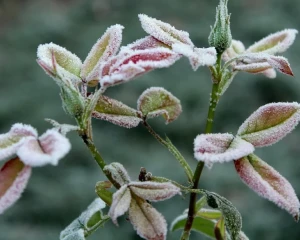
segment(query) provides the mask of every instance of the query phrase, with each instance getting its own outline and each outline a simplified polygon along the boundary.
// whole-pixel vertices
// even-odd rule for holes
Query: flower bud
[[[212,29],[208,39],[209,43],[210,46],[216,48],[218,54],[222,54],[226,49],[230,47],[232,39],[230,28],[230,16],[228,12],[227,6],[228,0],[220,0],[220,4],[218,6],[216,10],[216,21],[213,28]]]

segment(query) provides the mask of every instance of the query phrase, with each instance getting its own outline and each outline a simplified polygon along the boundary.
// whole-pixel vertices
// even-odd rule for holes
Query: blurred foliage
[[[57,86],[40,68],[36,63],[36,48],[40,43],[54,42],[68,49],[84,59],[93,44],[109,26],[118,23],[125,25],[124,38],[124,45],[145,36],[137,17],[137,13],[144,13],[170,23],[189,32],[192,40],[198,47],[208,47],[207,37],[214,22],[215,8],[219,0],[151,0],[92,0],[88,1],[70,0],[59,1],[33,0],[1,0],[0,5],[0,117],[0,132],[7,132],[13,123],[20,122],[34,125],[41,133],[51,126],[42,119],[51,118],[63,123],[74,123],[62,110]],[[60,231],[79,215],[96,196],[94,189],[95,183],[105,178],[75,132],[69,136],[73,147],[71,153],[56,167],[35,168],[28,186],[21,199],[0,218],[0,240],[49,240],[58,239]],[[211,82],[209,72],[205,67],[194,73],[185,58],[170,68],[154,71],[129,83],[108,90],[108,95],[134,107],[138,96],[149,86],[161,86],[170,91],[182,101],[183,113],[176,122],[166,126],[163,120],[154,119],[149,123],[162,135],[166,134],[180,150],[194,168],[196,163],[193,157],[193,138],[204,130]],[[260,198],[243,184],[236,173],[232,164],[214,165],[212,170],[205,170],[200,183],[201,187],[222,194],[236,205],[243,217],[243,231],[252,239],[299,239],[300,228],[287,213],[266,200]],[[261,75],[239,74],[219,104],[214,128],[215,132],[236,132],[240,124],[258,107],[269,102],[286,101],[300,101],[299,67],[300,59],[300,45],[298,40],[285,55],[289,60],[297,77],[293,78],[279,74],[273,81]],[[169,152],[156,142],[142,126],[130,130],[121,128],[102,121],[94,121],[95,140],[100,151],[107,162],[120,161],[129,171],[133,179],[137,178],[140,167],[145,167],[155,175],[168,177],[186,184],[185,174]],[[233,38],[242,40],[246,46],[273,32],[288,28],[299,28],[300,16],[300,4],[295,0],[264,0],[236,1],[230,0],[230,6]],[[298,194],[300,194],[300,163],[299,159],[300,127],[275,146],[255,152],[263,159],[269,163],[291,182]],[[124,217],[119,220],[119,228],[110,223],[88,239],[138,239],[129,222]],[[178,197],[155,205],[165,216],[169,223],[188,206],[188,195],[184,198]],[[170,233],[167,239],[179,239],[180,232]],[[191,239],[205,239],[194,233]]]

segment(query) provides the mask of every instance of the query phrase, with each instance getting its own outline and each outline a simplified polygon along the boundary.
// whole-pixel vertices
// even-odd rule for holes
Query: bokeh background
[[[0,5],[0,133],[7,132],[13,123],[20,122],[33,125],[41,133],[51,126],[42,119],[51,118],[63,123],[73,123],[72,119],[65,114],[61,107],[58,87],[40,68],[36,63],[36,49],[39,44],[53,42],[65,47],[84,59],[91,47],[109,26],[118,23],[125,26],[123,45],[145,36],[137,17],[137,13],[145,13],[188,31],[195,44],[200,47],[207,47],[207,37],[214,22],[215,8],[219,0],[151,0],[92,0],[86,1],[70,0],[58,1],[36,0],[1,0]],[[47,166],[42,168],[35,168],[26,191],[16,205],[0,216],[0,240],[51,240],[58,239],[60,231],[79,215],[96,196],[94,192],[94,183],[105,178],[75,132],[69,135],[73,147],[71,152],[60,163],[58,167]],[[166,134],[181,151],[194,169],[196,162],[193,157],[193,138],[204,130],[211,82],[208,68],[200,68],[197,72],[193,72],[186,59],[182,59],[169,69],[156,70],[131,82],[108,90],[107,94],[135,108],[138,96],[149,86],[161,86],[170,91],[182,101],[183,113],[175,123],[165,125],[163,119],[154,119],[150,121],[152,127],[162,135]],[[205,169],[200,184],[202,188],[217,192],[232,201],[243,215],[243,229],[251,239],[265,240],[300,239],[300,229],[291,216],[271,203],[259,197],[241,182],[232,164],[214,165],[212,170]],[[261,75],[238,74],[230,88],[221,100],[217,110],[214,132],[236,132],[242,122],[261,105],[271,102],[300,101],[300,42],[299,37],[289,51],[284,54],[289,60],[294,71],[295,79],[278,73],[278,78],[270,80]],[[170,153],[155,141],[142,126],[129,130],[101,121],[94,121],[95,142],[107,162],[119,161],[125,165],[133,179],[137,178],[140,167],[145,167],[155,175],[168,177],[185,185],[185,175]],[[300,16],[300,5],[297,0],[253,0],[236,1],[230,0],[229,6],[232,17],[232,33],[234,38],[241,40],[248,46],[252,43],[271,33],[287,28],[299,28]],[[300,191],[300,127],[274,146],[256,150],[257,154],[271,165],[290,181],[299,195]],[[119,228],[108,222],[104,229],[100,229],[88,239],[140,239],[132,229],[131,225],[122,216]],[[153,204],[166,216],[168,224],[188,206],[188,198],[175,197],[174,199]],[[180,231],[168,234],[168,239],[179,239]],[[197,233],[193,233],[191,239],[207,239]]]

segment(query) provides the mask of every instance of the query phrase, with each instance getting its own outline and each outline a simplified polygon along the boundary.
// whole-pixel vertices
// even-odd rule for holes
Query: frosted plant
[[[182,230],[181,240],[188,240],[191,231],[199,232],[212,239],[223,240],[244,240],[249,239],[242,230],[242,217],[237,208],[227,199],[212,191],[198,188],[198,183],[205,165],[209,168],[218,163],[233,164],[242,181],[262,197],[274,203],[292,215],[298,222],[300,203],[293,188],[286,178],[255,154],[255,148],[269,146],[281,140],[297,126],[300,120],[300,104],[296,102],[283,102],[266,104],[249,116],[239,128],[236,134],[228,133],[212,133],[215,112],[219,101],[239,72],[260,73],[270,78],[276,78],[275,70],[293,76],[291,67],[287,59],[276,55],[287,50],[295,40],[297,30],[287,29],[270,35],[246,49],[241,41],[233,40],[230,25],[230,15],[227,8],[228,0],[220,0],[216,13],[216,19],[208,38],[209,46],[202,48],[196,47],[187,32],[176,28],[167,23],[144,14],[138,16],[143,28],[148,35],[125,46],[121,46],[124,27],[118,24],[111,26],[96,42],[84,61],[64,48],[53,43],[41,44],[37,51],[37,62],[46,73],[51,76],[59,87],[63,109],[74,119],[75,125],[61,124],[51,119],[45,119],[54,126],[39,137],[34,127],[23,124],[14,124],[8,133],[0,135],[0,161],[6,161],[0,171],[0,215],[19,199],[29,179],[32,168],[50,164],[54,165],[70,151],[70,144],[65,135],[72,130],[77,132],[107,179],[96,183],[95,189],[97,197],[83,213],[61,232],[60,240],[84,240],[110,220],[118,226],[117,219],[126,215],[139,237],[150,240],[163,240],[167,238],[168,225],[163,215],[153,207],[152,203],[190,194],[189,205],[171,224],[169,231]],[[172,123],[181,115],[182,109],[180,100],[171,93],[162,87],[151,87],[143,92],[138,99],[136,108],[132,108],[121,102],[106,95],[106,90],[118,84],[123,84],[155,69],[170,67],[182,57],[187,57],[195,72],[200,66],[208,67],[211,73],[212,87],[205,131],[196,136],[194,142],[194,156],[198,164],[193,171],[189,164],[170,139],[161,137],[149,124],[148,120],[155,117],[163,117],[166,124]],[[156,176],[142,167],[137,180],[131,180],[125,166],[108,158],[109,164],[104,160],[94,144],[93,137],[92,118],[110,122],[121,127],[132,128],[143,125],[155,139],[170,151],[187,178],[186,186],[161,176]],[[203,196],[198,200],[199,195]]]

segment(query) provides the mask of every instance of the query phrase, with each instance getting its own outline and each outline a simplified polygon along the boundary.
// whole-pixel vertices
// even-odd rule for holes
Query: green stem
[[[193,180],[193,173],[191,168],[185,159],[181,154],[177,148],[172,144],[170,140],[167,140],[167,141],[161,138],[151,127],[146,121],[142,122],[149,132],[151,134],[157,139],[157,141],[167,148],[173,155],[176,158],[183,168],[188,178],[189,182],[192,182]]]
[[[219,99],[218,90],[220,81],[222,76],[221,67],[221,54],[218,54],[217,58],[216,69],[216,76],[213,77],[213,82],[212,89],[210,97],[210,102],[207,116],[205,132],[206,134],[212,132],[213,123],[215,114],[215,112]],[[197,192],[192,192],[190,196],[189,207],[187,219],[185,227],[181,237],[181,240],[188,240],[189,238],[195,215],[196,204],[197,198]],[[193,189],[197,190],[199,182],[204,166],[204,162],[200,161],[199,161],[193,176],[193,185],[192,189]]]

